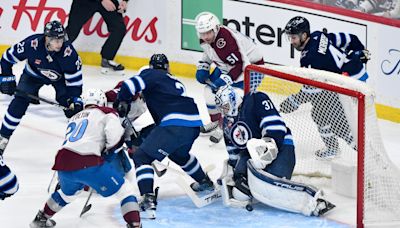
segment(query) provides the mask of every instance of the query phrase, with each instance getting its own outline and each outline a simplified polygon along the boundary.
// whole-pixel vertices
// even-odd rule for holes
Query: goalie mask
[[[216,105],[221,111],[224,115],[231,116],[233,117],[238,115],[239,111],[239,108],[242,102],[242,96],[238,90],[230,86],[223,86],[218,90],[215,96],[215,101]]]
[[[83,101],[85,108],[88,104],[89,105],[106,106],[107,102],[107,99],[105,94],[102,90],[98,89],[89,89],[83,96]]]

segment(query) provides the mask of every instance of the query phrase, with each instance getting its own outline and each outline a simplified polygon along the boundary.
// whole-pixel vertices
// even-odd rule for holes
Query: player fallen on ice
[[[154,160],[162,161],[166,157],[181,167],[191,177],[196,181],[191,186],[194,191],[214,190],[214,184],[206,174],[195,156],[189,153],[193,143],[199,135],[202,123],[197,106],[193,99],[187,96],[184,85],[177,79],[170,74],[169,67],[169,62],[167,58],[164,54],[154,54],[150,59],[148,69],[144,69],[134,76],[122,83],[121,88],[114,103],[114,107],[116,107],[122,117],[126,116],[130,110],[129,106],[135,94],[141,92],[146,102],[147,107],[155,123],[156,124],[139,147],[131,156],[134,162],[136,169],[136,175],[140,193],[143,198],[140,204],[142,210],[148,212],[149,216],[155,218],[155,212],[157,205],[157,195],[154,189],[154,170],[151,164]]]
[[[51,217],[58,212],[64,207],[76,199],[79,193],[85,186],[89,186],[102,196],[106,197],[114,195],[120,202],[122,215],[129,228],[134,227],[136,228],[141,227],[138,202],[133,193],[133,188],[124,178],[124,172],[120,172],[111,162],[106,162],[104,157],[116,153],[124,153],[122,148],[124,129],[121,125],[118,115],[114,109],[105,107],[107,101],[104,93],[100,90],[88,90],[84,97],[84,109],[70,118],[67,128],[65,140],[62,147],[58,152],[55,159],[55,163],[53,167],[58,173],[60,188],[52,194],[45,204],[43,208],[39,211],[30,225],[31,228],[50,227],[54,227],[56,223]]]
[[[285,123],[267,94],[260,92],[249,93],[243,97],[242,91],[229,86],[224,86],[217,91],[215,99],[216,104],[224,116],[223,128],[226,147],[229,157],[224,163],[224,170],[218,182],[221,186],[221,191],[224,204],[228,206],[239,207],[245,207],[251,211],[251,202],[253,197],[257,200],[272,207],[303,214],[307,216],[313,215],[318,216],[324,214],[335,206],[323,198],[323,192],[311,186],[291,181],[295,163],[295,148],[290,130]]]

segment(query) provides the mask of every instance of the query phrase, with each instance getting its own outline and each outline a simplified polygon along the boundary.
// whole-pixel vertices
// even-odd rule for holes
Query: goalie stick
[[[216,201],[221,197],[220,189],[219,188],[215,188],[215,190],[211,192],[204,195],[199,195],[195,192],[190,187],[185,179],[185,176],[187,179],[188,175],[187,174],[172,167],[168,165],[166,165],[158,161],[154,161],[154,166],[153,166],[155,170],[157,169],[157,165],[165,169],[166,170],[176,174],[177,178],[175,183],[186,193],[195,205],[196,207],[201,208],[215,202]],[[208,170],[208,172],[214,169],[215,167],[214,165],[210,165],[205,168],[206,173]]]

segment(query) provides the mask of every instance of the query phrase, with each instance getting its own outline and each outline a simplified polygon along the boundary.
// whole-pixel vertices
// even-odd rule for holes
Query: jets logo
[[[35,50],[37,50],[38,44],[38,39],[37,38],[33,40],[31,40],[31,47]]]
[[[230,137],[234,145],[239,148],[242,149],[246,148],[246,144],[248,140],[252,138],[252,134],[250,129],[248,125],[244,122],[243,121],[239,121],[233,125],[230,133]]]
[[[216,42],[216,44],[217,48],[221,49],[225,47],[226,43],[227,42],[223,39],[225,38],[219,38]]]
[[[42,69],[38,68],[38,69],[42,75],[46,77],[52,81],[58,81],[61,77],[61,75],[57,72],[53,70],[47,69]]]
[[[69,45],[65,50],[64,52],[64,56],[62,57],[66,57],[71,55],[72,51],[72,50]]]

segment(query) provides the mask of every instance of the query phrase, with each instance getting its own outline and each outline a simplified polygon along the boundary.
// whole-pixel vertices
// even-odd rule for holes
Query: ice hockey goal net
[[[296,150],[296,158],[295,175],[302,175],[314,177],[322,177],[330,179],[332,162],[344,162],[356,165],[357,169],[356,218],[357,227],[372,225],[396,224],[400,223],[400,171],[390,160],[385,151],[378,128],[374,102],[374,93],[366,84],[342,75],[312,69],[284,66],[266,65],[262,66],[248,65],[245,71],[245,93],[257,91],[263,91],[271,98],[277,109],[281,109],[281,114],[292,133]],[[293,100],[296,105],[290,108],[284,105],[286,99],[286,104]]]

